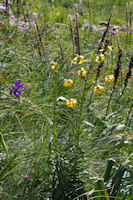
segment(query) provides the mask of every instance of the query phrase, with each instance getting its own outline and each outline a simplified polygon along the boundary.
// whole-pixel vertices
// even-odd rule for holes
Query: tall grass
[[[129,11],[125,9],[126,1],[98,1],[94,2],[90,0],[88,6],[88,0],[82,1],[45,1],[29,1],[15,1],[11,2],[9,13],[3,12],[0,17],[1,22],[0,29],[1,40],[0,43],[1,50],[0,55],[0,125],[0,141],[1,145],[0,150],[0,199],[5,200],[19,199],[23,200],[27,199],[38,200],[44,199],[49,200],[69,200],[78,199],[82,200],[91,199],[132,199],[132,180],[133,172],[131,167],[133,163],[132,154],[132,137],[133,127],[132,112],[133,108],[132,95],[132,80],[133,57],[132,53],[133,47],[131,43],[132,39],[131,20],[127,21],[128,31],[126,28],[126,16],[131,13],[131,5],[129,0]],[[14,96],[14,91],[10,93],[10,88],[18,87],[14,83],[19,80],[27,89],[25,90],[21,87],[16,89],[22,93],[18,96]],[[72,87],[64,87],[63,83],[65,79],[70,79],[74,81]],[[72,98],[78,101],[76,105],[68,106],[66,100],[71,100]],[[114,75],[113,81],[105,81],[107,75]],[[28,23],[28,28],[26,29],[18,23]],[[10,23],[14,14],[16,26]],[[106,58],[97,62],[97,56],[102,56]],[[100,23],[105,24],[103,32],[101,29]],[[113,46],[112,52],[108,52],[109,46]],[[110,157],[113,164],[107,163]],[[120,9],[125,15],[119,15]],[[88,19],[88,25],[85,25],[85,19]],[[83,56],[81,64],[78,60]],[[114,24],[119,26],[114,29]],[[100,177],[106,177],[103,181]],[[103,88],[99,90],[98,85]],[[50,65],[54,62],[54,66]]]

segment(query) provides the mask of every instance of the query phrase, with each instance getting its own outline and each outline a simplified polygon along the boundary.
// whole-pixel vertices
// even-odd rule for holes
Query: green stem
[[[59,73],[57,73],[56,81],[54,87],[54,101],[53,116],[53,135],[54,139],[53,137],[53,143],[56,151],[57,153],[57,139],[56,124],[56,107],[57,101],[56,103],[57,99],[57,87],[59,75]]]
[[[84,86],[81,98],[80,112],[79,119],[79,124],[76,136],[76,147],[80,146],[79,145],[79,141],[80,137],[79,138],[80,134],[80,130],[82,119],[83,108],[84,102],[85,92],[87,81],[85,80]]]

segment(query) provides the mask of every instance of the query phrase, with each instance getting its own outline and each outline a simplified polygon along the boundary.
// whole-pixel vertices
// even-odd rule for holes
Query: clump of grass
[[[46,1],[44,9],[44,2],[36,0],[34,3],[29,0],[24,2],[17,1],[10,5],[13,12],[18,12],[14,19],[22,23],[29,21],[29,29],[21,31],[17,25],[13,27],[10,21],[10,11],[8,16],[4,14],[0,16],[0,20],[4,20],[0,27],[1,32],[0,73],[1,100],[0,107],[0,118],[1,122],[0,133],[1,152],[0,167],[0,197],[4,200],[19,199],[23,200],[28,199],[39,200],[43,199],[52,200],[59,200],[86,199],[90,198],[91,189],[96,188],[102,188],[100,184],[105,184],[98,178],[104,176],[107,159],[111,158],[117,162],[118,166],[127,158],[131,161],[127,163],[127,169],[132,173],[130,167],[133,163],[131,156],[132,135],[133,125],[131,116],[132,114],[132,71],[133,61],[131,53],[132,47],[126,49],[127,41],[126,42],[127,32],[122,29],[126,23],[125,16],[121,17],[122,34],[116,26],[116,31],[110,30],[114,22],[119,21],[119,16],[114,6],[114,2],[102,2],[80,1],[82,5],[82,9],[78,8],[78,4],[73,5],[73,1]],[[118,192],[118,198],[130,196],[128,188],[129,182],[125,182],[123,186],[120,181]],[[84,31],[82,22],[89,17],[90,25]],[[125,10],[124,3],[120,7],[118,1],[115,4],[119,10]],[[103,24],[105,25],[103,32],[99,26],[99,22],[109,20]],[[97,193],[101,195],[113,193],[107,193],[106,188]],[[118,190],[115,186],[112,186],[111,191]],[[131,29],[131,19],[127,21]],[[109,17],[109,8],[113,7],[110,13]],[[102,9],[104,3],[105,8],[106,9]],[[8,38],[7,35],[7,26],[8,28]],[[33,15],[38,18],[32,18]],[[132,177],[128,177],[130,181]],[[124,178],[123,173],[121,178]]]

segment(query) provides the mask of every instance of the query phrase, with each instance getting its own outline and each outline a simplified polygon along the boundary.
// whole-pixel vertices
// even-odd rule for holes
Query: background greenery
[[[13,0],[11,4],[11,12],[8,16],[5,12],[1,12],[0,19],[4,24],[0,25],[0,123],[0,191],[0,200],[9,200],[16,199],[23,200],[27,199],[38,200],[44,199],[49,200],[95,199],[106,199],[106,197],[95,197],[95,195],[89,193],[92,189],[97,190],[95,182],[104,176],[109,157],[114,160],[114,165],[112,174],[124,163],[126,173],[122,174],[117,193],[113,199],[132,199],[133,172],[132,168],[133,160],[132,152],[133,138],[133,121],[132,116],[133,94],[132,90],[133,82],[132,76],[119,102],[118,102],[128,70],[130,61],[132,55],[133,47],[130,37],[131,31],[126,29],[126,7],[127,3],[128,20],[132,9],[132,1],[128,0],[105,0],[97,1],[90,0],[90,8],[87,0],[82,0],[82,6],[79,1],[65,0],[52,0],[19,1],[19,5],[17,8],[17,1]],[[122,69],[115,90],[111,99],[108,114],[106,112],[113,86],[113,83],[105,83],[104,79],[105,75],[112,74],[117,65],[118,55],[118,47],[116,35],[107,34],[108,40],[112,40],[113,48],[113,52],[107,56],[102,70],[97,82],[105,88],[101,94],[93,94],[93,89],[97,71],[98,65],[95,61],[96,51],[104,32],[99,30],[102,26],[100,23],[108,21],[111,10],[115,5],[111,21],[111,25],[118,25],[122,31],[119,35],[120,37],[120,48],[122,48]],[[73,65],[72,60],[76,54],[75,46],[72,42],[69,21],[69,15],[71,15],[73,28],[75,25],[75,2],[79,5],[78,11],[79,15],[79,30],[81,54],[89,61],[82,65],[88,72],[87,76],[86,87],[84,88],[85,80],[78,77],[76,72],[80,69],[80,65]],[[21,97],[16,97],[10,93],[10,88],[14,86],[15,81],[20,79],[29,90],[21,90]],[[21,31],[18,26],[11,26],[10,19],[13,14],[18,21],[27,21],[30,29]],[[56,99],[62,96],[66,98],[76,98],[78,103],[75,109],[67,108],[65,101],[58,100]],[[71,78],[74,82],[73,88],[64,88],[62,84],[65,78]],[[57,63],[58,70],[51,70],[50,63],[53,59]],[[92,23],[92,29],[84,25],[85,23],[84,19],[87,19],[89,24]],[[34,29],[33,20],[38,24],[39,32]],[[36,13],[39,15],[34,20],[32,13]],[[37,37],[40,32],[42,44]],[[61,44],[62,49],[60,49],[59,40]],[[19,10],[19,19],[17,16]],[[131,25],[128,21],[128,27]],[[27,174],[29,178],[25,178]],[[108,187],[105,180],[105,185]]]

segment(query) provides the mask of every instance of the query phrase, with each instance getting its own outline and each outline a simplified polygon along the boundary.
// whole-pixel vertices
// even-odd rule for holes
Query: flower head
[[[20,96],[20,92],[21,93],[19,89],[19,88],[26,89],[24,90],[28,89],[23,85],[19,84],[21,83],[21,80],[19,80],[15,82],[15,87],[11,88],[10,90],[11,94],[14,90],[14,96],[17,96],[15,97]]]
[[[96,56],[96,62],[104,62],[105,58],[104,54],[100,53],[102,54]]]
[[[57,12],[55,15],[57,16],[55,17],[57,17],[61,14]]]
[[[104,89],[105,88],[99,85],[95,86],[93,89],[94,93],[101,93]]]
[[[24,178],[27,179],[30,177],[27,175],[25,175]]]
[[[109,53],[113,50],[113,46],[107,46],[106,51],[108,53]]]
[[[50,62],[51,69],[55,69],[55,68],[57,65],[57,63],[53,61]]]
[[[73,85],[73,81],[70,79],[64,79],[63,86],[66,87],[71,87]]]
[[[67,107],[74,108],[76,106],[77,102],[77,100],[72,98],[70,100],[66,100],[66,103]]]
[[[111,83],[109,82],[113,82],[115,79],[114,75],[109,75],[105,76],[105,81]]]
[[[76,64],[81,64],[88,61],[89,60],[84,60],[84,56],[80,55],[77,55],[77,56],[73,58],[73,63]]]
[[[87,73],[85,69],[83,68],[85,67],[81,67],[81,70],[78,70],[77,73],[78,76],[83,78],[84,76],[85,78],[86,73]]]

